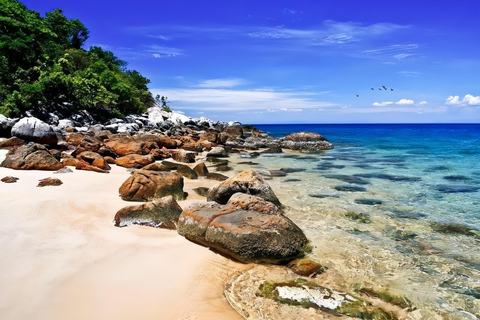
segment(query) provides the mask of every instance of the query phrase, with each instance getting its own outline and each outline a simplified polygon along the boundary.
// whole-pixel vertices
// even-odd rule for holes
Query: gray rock
[[[50,125],[36,118],[32,117],[26,117],[28,118],[23,118],[15,124],[12,128],[11,132],[12,136],[16,136],[22,139],[39,143],[46,144],[55,144],[59,141],[56,134]]]

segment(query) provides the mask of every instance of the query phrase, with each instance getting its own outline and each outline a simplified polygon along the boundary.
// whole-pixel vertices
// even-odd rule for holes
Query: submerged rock
[[[333,149],[333,144],[326,139],[318,133],[310,132],[299,132],[297,133],[293,133],[281,139],[280,140],[280,147],[283,148],[295,150],[299,150],[306,153],[318,153],[322,151],[327,150]]]
[[[361,186],[353,185],[339,185],[334,187],[337,191],[348,192],[361,192],[366,191],[366,188]]]

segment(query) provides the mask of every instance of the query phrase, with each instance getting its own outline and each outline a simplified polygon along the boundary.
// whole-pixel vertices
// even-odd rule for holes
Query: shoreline
[[[235,262],[187,240],[172,230],[133,225],[119,229],[112,224],[116,210],[135,203],[123,201],[118,195],[118,188],[131,174],[124,168],[112,164],[112,171],[107,174],[76,170],[72,173],[56,174],[46,171],[17,170],[0,168],[0,176],[14,176],[20,178],[18,182],[11,184],[1,184],[0,236],[4,245],[1,251],[0,268],[0,282],[5,289],[0,296],[0,311],[5,319],[83,319],[90,318],[113,319],[213,319],[243,319],[230,306],[223,294],[223,286],[234,272],[249,269],[250,265]],[[191,195],[188,200],[179,201],[181,208],[193,201],[203,199],[190,191],[198,184],[214,183],[218,181],[185,179],[185,190]],[[54,177],[63,180],[62,186],[36,188],[39,179]],[[2,161],[7,150],[1,150],[0,157]]]

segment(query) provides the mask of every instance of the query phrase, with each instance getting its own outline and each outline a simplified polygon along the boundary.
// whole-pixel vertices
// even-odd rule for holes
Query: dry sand
[[[76,170],[72,173],[59,174],[43,171],[17,171],[0,167],[0,178],[7,176],[19,177],[19,181],[10,184],[0,183],[0,319],[35,319],[39,320],[70,319],[134,320],[153,319],[242,319],[229,305],[223,295],[224,284],[236,270],[244,270],[250,267],[232,261],[186,240],[174,231],[138,226],[119,228],[113,226],[112,221],[115,214],[120,208],[134,203],[122,201],[118,194],[118,187],[130,176],[125,168],[114,166],[109,174],[103,174]],[[210,186],[217,182],[204,180],[193,181],[185,179],[186,185],[185,190],[191,194],[191,199],[201,198],[192,194],[191,190],[195,185]],[[54,176],[64,181],[62,186],[37,187],[38,180]],[[0,163],[7,151],[0,150]],[[189,199],[179,205],[188,204]]]

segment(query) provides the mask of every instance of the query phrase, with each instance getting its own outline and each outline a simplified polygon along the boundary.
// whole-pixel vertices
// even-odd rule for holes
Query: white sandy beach
[[[0,167],[0,177],[13,176],[20,178],[15,184],[0,183],[0,319],[67,319],[71,320],[90,319],[116,320],[129,319],[242,319],[230,306],[223,295],[223,285],[235,271],[250,267],[229,260],[181,237],[175,231],[139,226],[119,228],[113,226],[112,221],[115,214],[120,208],[134,203],[122,201],[117,190],[129,175],[126,169],[114,165],[109,175],[72,169],[74,173],[56,174],[45,171],[17,171]],[[38,180],[54,176],[64,181],[62,186],[37,187]],[[185,179],[186,185],[185,190],[196,198],[190,190],[195,184],[209,186],[217,182],[202,180],[194,181]],[[0,150],[0,162],[4,157],[6,150]],[[179,204],[184,206],[187,201]]]

